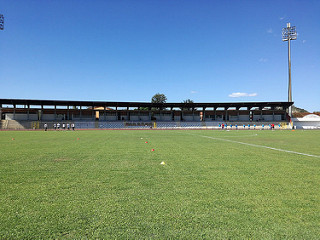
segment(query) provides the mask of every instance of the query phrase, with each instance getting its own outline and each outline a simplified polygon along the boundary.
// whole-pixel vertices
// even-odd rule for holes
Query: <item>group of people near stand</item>
[[[222,129],[224,129],[228,127],[228,125],[226,124],[219,124],[219,127]],[[275,129],[275,124],[269,124],[269,129],[273,129],[271,130]],[[251,126],[250,125],[249,123],[247,126],[244,124],[243,125],[243,129],[245,129],[247,127],[249,130]],[[237,130],[238,129],[238,125],[236,125],[238,124],[232,125],[233,124],[229,125],[232,130],[233,125],[234,126]],[[263,130],[265,126],[265,125],[263,123],[261,126]],[[256,124],[254,124],[253,127],[253,129],[256,129]],[[280,123],[279,126],[278,124],[279,128],[281,127]]]
[[[75,124],[73,123],[69,124],[71,123],[61,123],[63,124],[58,123],[54,123],[53,126],[54,130],[70,130],[70,127],[74,132],[75,128]],[[47,131],[48,129],[48,124],[46,123],[44,123],[44,130]]]

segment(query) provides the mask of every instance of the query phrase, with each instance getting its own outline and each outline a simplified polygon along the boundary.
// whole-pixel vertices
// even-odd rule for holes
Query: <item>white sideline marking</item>
[[[240,135],[226,136],[223,137],[227,138],[232,138],[247,137],[251,137],[258,136],[258,134],[253,134],[249,135]]]
[[[207,138],[215,140],[219,140],[229,142],[236,143],[244,145],[256,147],[260,148],[264,148],[273,150],[282,152],[291,153],[299,155],[307,156],[316,158],[320,158],[320,156],[316,155],[309,154],[303,153],[287,150],[280,149],[266,146],[253,144],[242,142],[230,140],[221,138],[217,138],[208,136],[199,135],[191,134],[192,135]]]

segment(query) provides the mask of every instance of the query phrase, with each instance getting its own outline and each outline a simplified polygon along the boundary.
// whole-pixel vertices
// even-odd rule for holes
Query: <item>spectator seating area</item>
[[[161,122],[154,121],[144,122],[138,121],[134,122],[118,121],[73,121],[46,121],[48,122],[40,121],[27,121],[5,120],[0,120],[0,129],[11,129],[15,130],[30,129],[43,129],[44,124],[47,123],[49,129],[54,129],[54,124],[60,123],[60,130],[63,123],[68,124],[75,123],[75,129],[222,129],[222,125],[224,130],[238,130],[269,129],[274,123],[274,129],[284,129],[291,128],[290,123],[285,121],[279,122],[224,122],[220,121],[196,122],[169,121],[165,122],[161,121]]]

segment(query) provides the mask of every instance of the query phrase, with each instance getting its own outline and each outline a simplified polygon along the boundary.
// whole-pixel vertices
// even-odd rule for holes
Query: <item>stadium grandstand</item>
[[[233,129],[253,128],[260,129],[274,124],[278,128],[285,128],[290,126],[290,119],[287,113],[290,106],[292,106],[293,102],[249,102],[227,103],[158,103],[136,102],[114,102],[92,101],[37,100],[18,99],[0,99],[0,112],[1,120],[0,129],[42,129],[44,124],[47,123],[48,128],[52,129],[55,123],[74,123],[77,129],[148,129],[152,128],[161,129],[219,129],[223,123],[226,128]]]

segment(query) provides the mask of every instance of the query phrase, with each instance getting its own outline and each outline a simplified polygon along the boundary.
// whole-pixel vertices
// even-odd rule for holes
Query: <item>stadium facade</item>
[[[55,122],[74,122],[77,128],[128,128],[136,127],[143,128],[167,126],[168,128],[183,127],[213,127],[223,123],[232,125],[246,123],[260,125],[272,123],[286,124],[290,121],[287,112],[289,107],[292,106],[293,102],[249,102],[227,103],[158,103],[136,102],[114,102],[92,101],[75,101],[53,100],[7,99],[0,99],[1,129],[12,128],[40,128],[45,121],[51,129]]]

